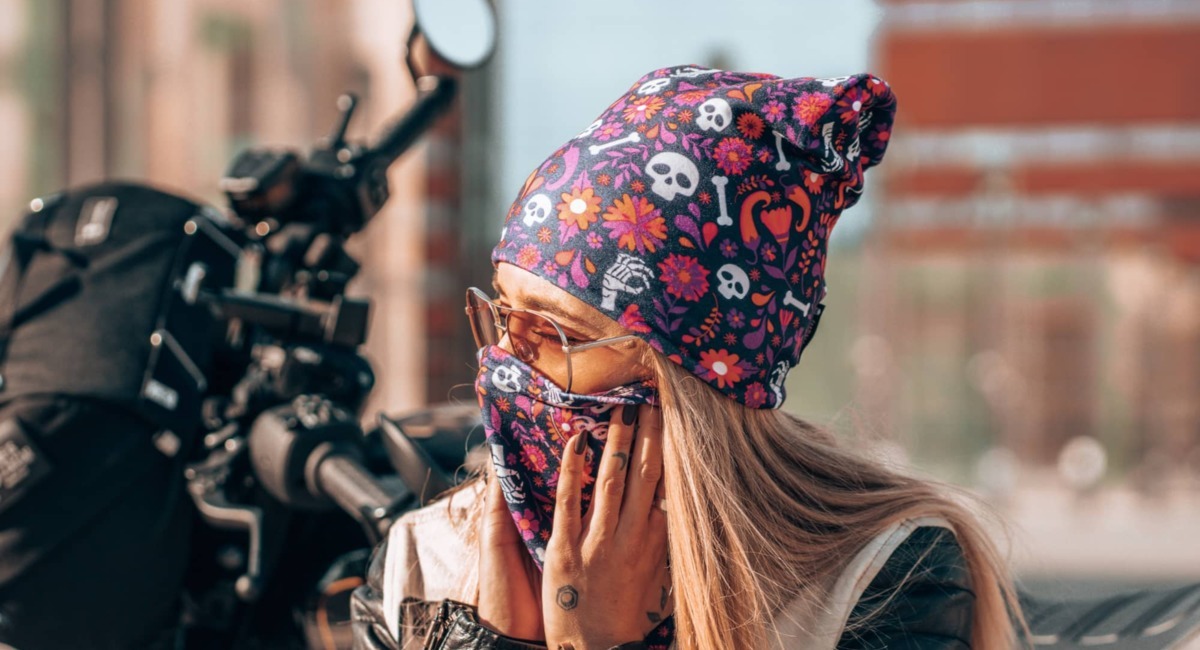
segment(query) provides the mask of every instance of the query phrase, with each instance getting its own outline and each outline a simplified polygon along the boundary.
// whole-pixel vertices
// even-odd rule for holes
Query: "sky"
[[[871,0],[608,0],[599,1],[515,0],[499,3],[500,34],[497,58],[500,88],[498,155],[489,158],[502,166],[496,175],[499,209],[504,211],[529,173],[557,147],[586,128],[602,110],[639,77],[652,70],[678,64],[726,65],[730,69],[772,73],[783,77],[836,76],[871,71],[868,45],[882,12]]]

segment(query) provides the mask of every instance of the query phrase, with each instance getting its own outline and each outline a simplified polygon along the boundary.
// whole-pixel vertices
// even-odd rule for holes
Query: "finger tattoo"
[[[656,612],[652,612],[648,611],[646,614],[650,622],[656,624],[662,622],[662,617],[660,613]]]
[[[567,585],[558,589],[556,597],[556,602],[561,609],[565,610],[573,610],[578,604],[578,592],[572,585]]]
[[[620,464],[616,471],[624,471],[627,466],[628,462],[628,454],[624,452],[614,452],[612,455],[614,459],[617,459],[620,463]]]
[[[660,602],[660,610],[665,610],[669,596],[669,590],[665,587],[660,587],[661,591]]]

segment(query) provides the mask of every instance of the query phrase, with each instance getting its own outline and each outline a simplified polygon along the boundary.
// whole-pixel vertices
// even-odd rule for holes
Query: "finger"
[[[623,405],[611,422],[607,431],[607,437],[600,465],[591,508],[587,522],[588,535],[598,532],[603,538],[611,535],[616,530],[626,483],[626,478],[630,451],[634,440],[638,407],[634,405]]]
[[[522,544],[517,528],[514,524],[511,512],[508,507],[502,491],[499,478],[492,475],[487,482],[487,488],[484,519],[485,523],[484,532],[485,537],[484,542],[487,546],[498,546],[506,544]]]
[[[585,431],[570,438],[564,448],[557,488],[556,503],[552,533],[560,541],[566,541],[574,545],[578,542],[581,525],[581,491],[584,460],[589,434]]]
[[[625,498],[622,506],[619,527],[630,527],[631,533],[640,535],[649,517],[649,511],[653,503],[656,490],[663,472],[662,455],[662,423],[660,410],[647,404],[640,406],[633,450],[628,471]]]
[[[512,630],[507,633],[525,637],[535,634],[543,627],[539,607],[529,607],[533,603],[537,603],[540,592],[540,571],[535,567],[516,527],[506,503],[497,477],[490,475],[485,484],[484,517],[480,520],[482,541],[478,561],[479,580],[477,584],[479,616],[495,628]]]

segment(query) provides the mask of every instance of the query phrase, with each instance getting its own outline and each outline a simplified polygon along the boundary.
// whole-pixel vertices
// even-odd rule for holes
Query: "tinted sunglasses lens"
[[[499,335],[497,330],[495,313],[488,301],[474,291],[468,291],[467,296],[467,312],[473,336],[478,347],[482,347],[490,345],[496,345],[499,341]]]

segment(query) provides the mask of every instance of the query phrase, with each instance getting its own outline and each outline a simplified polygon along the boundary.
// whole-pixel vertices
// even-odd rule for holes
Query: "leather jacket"
[[[950,530],[935,526],[919,526],[894,548],[854,605],[835,645],[840,650],[863,650],[881,648],[905,648],[911,650],[956,650],[970,648],[974,595],[971,590],[969,574],[961,548]],[[436,602],[407,598],[399,603],[399,615],[404,624],[425,630],[423,644],[403,646],[388,629],[384,604],[386,541],[375,550],[365,584],[356,591],[351,602],[356,649],[363,650],[412,650],[413,646],[436,650],[484,649],[523,650],[547,647],[539,642],[509,638],[492,631],[478,621],[474,606],[447,599]]]

